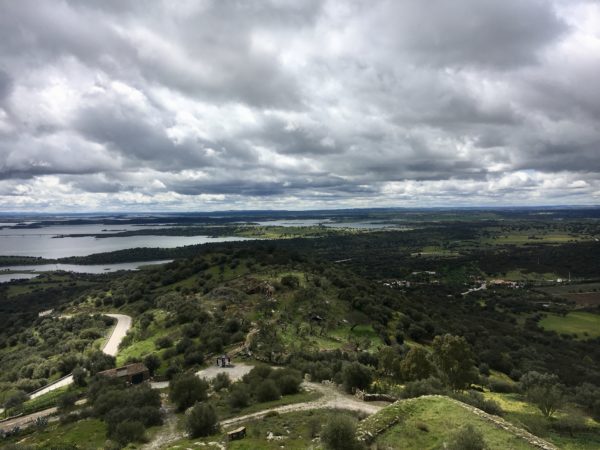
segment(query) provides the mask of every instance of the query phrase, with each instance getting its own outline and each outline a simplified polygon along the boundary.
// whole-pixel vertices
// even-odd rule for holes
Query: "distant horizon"
[[[293,213],[361,211],[381,211],[390,210],[421,211],[436,210],[441,211],[464,210],[470,210],[474,211],[481,210],[546,210],[555,209],[559,210],[578,209],[600,209],[600,204],[588,205],[577,205],[558,204],[554,205],[514,205],[488,206],[484,205],[472,206],[448,206],[398,207],[394,206],[386,207],[358,207],[303,209],[229,209],[188,211],[166,210],[127,210],[70,212],[64,211],[0,211],[0,217],[4,215],[46,215],[50,216],[55,215],[73,216],[94,215],[125,215],[129,214],[138,215],[171,215],[178,214],[187,215],[202,214],[231,213],[235,214],[242,213]]]

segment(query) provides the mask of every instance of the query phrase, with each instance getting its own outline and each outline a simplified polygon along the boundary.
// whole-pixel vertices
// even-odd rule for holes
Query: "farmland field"
[[[549,314],[540,321],[540,326],[545,329],[555,331],[560,334],[576,334],[578,339],[586,339],[600,337],[600,315],[584,312],[570,312],[566,316],[562,316],[555,314]]]

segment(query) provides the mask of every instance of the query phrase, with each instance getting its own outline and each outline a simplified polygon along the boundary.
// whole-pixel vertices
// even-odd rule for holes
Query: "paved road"
[[[132,323],[132,319],[130,316],[121,314],[107,314],[105,315],[113,318],[117,320],[117,323],[113,330],[111,335],[108,341],[105,345],[103,349],[104,353],[112,356],[116,356],[118,352],[119,345],[131,327]]]
[[[130,328],[132,323],[132,318],[129,316],[121,314],[105,314],[117,320],[117,324],[113,329],[110,336],[103,349],[103,352],[114,357],[118,352],[118,347],[121,342]],[[30,395],[31,399],[35,398],[62,387],[67,386],[73,383],[73,379],[71,375],[69,375],[46,386],[42,389]]]
[[[19,417],[0,423],[0,430],[8,431],[15,427],[25,428],[32,422],[41,417],[46,417],[54,414],[57,412],[57,408],[53,407],[24,416]],[[81,399],[76,402],[76,405],[81,405],[86,403],[86,399]]]

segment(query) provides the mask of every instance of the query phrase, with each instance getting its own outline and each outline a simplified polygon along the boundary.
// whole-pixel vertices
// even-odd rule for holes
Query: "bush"
[[[279,399],[281,394],[274,381],[270,379],[266,379],[259,383],[257,387],[255,392],[256,398],[258,402],[266,402],[275,400]]]
[[[460,429],[453,435],[447,450],[484,450],[488,448],[483,437],[482,433],[477,430],[471,425],[466,425]]]
[[[348,450],[359,449],[362,447],[356,438],[356,424],[354,420],[345,415],[334,415],[325,425],[321,433],[321,441],[327,450]]]
[[[410,382],[406,384],[401,394],[401,398],[410,398],[419,397],[425,395],[430,395],[445,394],[448,392],[439,378],[431,377],[429,378]]]
[[[286,275],[281,278],[281,284],[286,287],[294,289],[299,287],[300,285],[300,281],[297,276],[291,275]]]
[[[64,411],[69,409],[74,406],[77,399],[77,394],[74,392],[66,392],[59,397],[57,401],[57,405],[59,410]]]
[[[155,340],[155,345],[157,349],[164,349],[169,348],[173,346],[173,340],[169,337],[165,336],[159,338]]]
[[[298,393],[300,386],[301,382],[301,378],[290,375],[286,375],[277,380],[277,385],[282,395],[289,395]]]
[[[192,438],[207,436],[217,433],[219,429],[219,421],[215,410],[212,405],[203,403],[197,403],[192,409],[186,419],[186,429]]]
[[[452,394],[452,397],[464,403],[468,404],[484,411],[490,414],[500,416],[504,413],[501,407],[496,401],[492,400],[486,400],[484,396],[480,393],[475,391],[469,391],[466,393],[456,393]]]
[[[372,378],[372,370],[369,368],[357,362],[352,362],[352,363],[345,365],[342,371],[342,377],[344,388],[349,393],[359,389],[364,390],[371,384]]]
[[[569,411],[566,415],[557,419],[558,420],[553,421],[551,427],[560,433],[568,433],[572,437],[577,433],[588,431],[588,427],[585,422],[585,418],[581,414],[576,411]]]
[[[215,378],[212,381],[212,385],[214,390],[218,392],[219,391],[228,388],[231,384],[231,380],[228,374],[223,372],[217,374]]]
[[[143,362],[145,366],[149,369],[151,375],[154,375],[155,371],[160,367],[161,363],[161,361],[159,357],[155,354],[149,354],[144,358]]]
[[[141,422],[137,421],[125,421],[120,423],[116,426],[115,430],[111,437],[121,445],[125,445],[131,442],[140,442],[144,440],[145,427]]]
[[[517,391],[517,387],[515,384],[511,383],[501,380],[493,380],[489,382],[490,391],[498,393],[512,393]]]
[[[271,377],[275,382],[279,390],[282,395],[288,395],[298,393],[302,379],[300,372],[292,369],[283,369],[272,372]]]
[[[79,387],[85,387],[87,383],[86,384],[86,379],[87,373],[85,369],[81,367],[77,366],[73,371],[72,373],[73,379],[74,384]]]
[[[8,409],[21,407],[24,402],[28,400],[28,397],[26,393],[22,391],[17,391],[8,397],[4,404],[4,408]]]
[[[179,411],[183,411],[200,401],[206,400],[209,386],[205,380],[199,378],[195,375],[191,373],[184,373],[174,378],[170,383],[170,399],[176,404]]]
[[[250,400],[245,388],[236,384],[231,391],[228,398],[228,402],[229,406],[233,409],[240,409],[244,407],[248,406]]]

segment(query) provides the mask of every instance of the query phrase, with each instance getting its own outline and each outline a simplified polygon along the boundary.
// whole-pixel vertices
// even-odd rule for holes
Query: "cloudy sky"
[[[600,204],[600,2],[593,0],[334,0],[61,1],[0,0],[0,211],[95,211],[140,210],[297,209],[380,206]]]

